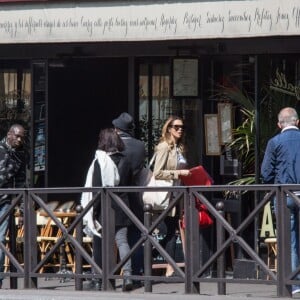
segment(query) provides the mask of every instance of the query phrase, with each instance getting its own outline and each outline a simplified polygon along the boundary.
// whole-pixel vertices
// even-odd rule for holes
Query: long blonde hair
[[[167,144],[171,147],[169,148],[173,148],[175,145],[170,133],[169,130],[168,130],[175,120],[181,120],[183,123],[183,119],[181,117],[177,116],[170,116],[165,123],[162,128],[162,134],[160,138],[160,143],[163,142],[167,142]],[[183,151],[184,153],[185,149],[183,142],[183,138],[181,137],[178,141],[177,147],[179,148],[182,153]]]

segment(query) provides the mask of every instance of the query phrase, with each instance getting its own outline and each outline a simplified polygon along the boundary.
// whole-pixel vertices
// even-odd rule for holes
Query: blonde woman
[[[187,168],[187,162],[184,155],[185,149],[183,142],[184,126],[182,118],[175,116],[170,116],[162,128],[162,135],[159,143],[156,147],[155,152],[156,154],[154,168],[153,172],[156,179],[169,180],[174,180],[174,185],[181,185],[180,178],[182,176],[189,176],[190,172]],[[178,225],[179,215],[180,213],[178,208],[175,208],[170,216],[167,216],[164,221],[166,233],[164,238],[160,242],[170,256],[175,260],[176,237],[175,233]],[[166,272],[167,277],[174,275],[174,271],[171,265],[168,265]]]

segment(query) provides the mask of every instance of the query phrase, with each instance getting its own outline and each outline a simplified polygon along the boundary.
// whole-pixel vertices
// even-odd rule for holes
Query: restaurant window
[[[161,134],[161,130],[164,123],[170,115],[176,115],[184,118],[186,129],[185,142],[187,146],[187,157],[190,164],[192,166],[200,163],[202,150],[201,143],[202,128],[200,119],[201,117],[199,112],[202,104],[200,98],[180,98],[172,97],[170,92],[171,68],[170,60],[158,62],[143,63],[139,64],[139,109],[140,131],[140,138],[145,142],[149,158],[153,154],[154,148],[159,141]]]
[[[25,144],[29,159],[30,147],[29,136],[30,128],[30,120],[31,112],[30,108],[31,90],[31,73],[29,68],[17,66],[15,67],[5,66],[4,62],[0,71],[0,140],[5,137],[10,126],[16,123],[23,125],[27,132]],[[26,181],[30,183],[30,177],[28,174]],[[28,171],[29,169],[29,163],[28,165]]]
[[[1,138],[5,136],[8,129],[11,124],[16,123],[20,123],[26,127],[26,129],[29,129],[30,115],[30,106],[31,74],[29,69],[6,68],[2,68],[0,71],[0,134]]]

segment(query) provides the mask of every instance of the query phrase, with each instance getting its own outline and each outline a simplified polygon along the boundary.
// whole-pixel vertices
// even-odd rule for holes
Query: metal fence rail
[[[114,286],[114,280],[123,278],[121,271],[124,264],[142,246],[144,250],[144,275],[131,275],[132,279],[144,281],[144,287],[147,292],[152,292],[152,283],[159,281],[167,282],[180,281],[185,283],[185,293],[199,293],[202,282],[215,282],[218,286],[218,294],[226,294],[226,283],[260,284],[272,284],[277,286],[277,296],[291,296],[291,284],[300,284],[296,277],[300,270],[291,271],[290,236],[289,211],[285,204],[285,195],[290,195],[300,207],[300,199],[292,192],[300,189],[298,185],[258,185],[242,186],[218,186],[172,187],[166,188],[119,187],[111,188],[57,188],[0,190],[0,193],[13,194],[14,198],[8,213],[0,218],[0,225],[7,216],[13,216],[16,208],[24,200],[24,235],[21,240],[23,244],[23,262],[18,261],[16,250],[16,225],[11,221],[9,242],[1,241],[0,246],[10,260],[10,271],[2,274],[10,278],[11,288],[17,288],[17,277],[24,278],[24,288],[38,287],[38,278],[53,277],[64,279],[69,278],[75,278],[75,289],[82,290],[82,280],[89,278],[98,278],[102,280],[103,290],[111,290]],[[246,232],[251,232],[254,236],[259,229],[258,223],[265,205],[275,197],[279,200],[276,203],[277,216],[276,220],[278,253],[277,258],[278,265],[277,272],[271,271],[260,253],[257,238],[250,244]],[[184,210],[185,218],[185,237],[184,268],[179,267],[177,263],[160,244],[154,233],[161,222],[170,214],[174,207],[180,207]],[[141,193],[146,190],[151,191],[171,191],[173,196],[167,209],[154,215],[149,205],[144,206],[144,221],[139,220],[117,195],[121,192],[134,193]],[[120,207],[141,234],[139,239],[131,249],[129,254],[121,260],[117,260],[114,250],[114,210],[111,203]],[[97,265],[91,254],[83,245],[83,218],[97,201],[101,201],[102,249],[102,266]],[[207,208],[214,220],[214,225],[211,229],[211,235],[215,242],[208,259],[203,262],[201,258],[201,232],[199,228],[195,203],[197,197]],[[232,246],[254,263],[258,275],[253,278],[238,278],[227,275],[225,255]],[[37,209],[43,209],[45,213],[52,221],[53,226],[61,233],[42,258],[40,255],[37,241],[38,231],[36,224]],[[76,205],[76,215],[67,225],[57,213],[48,207],[47,202],[56,197],[63,198],[68,199],[73,198]],[[221,198],[226,194],[238,195],[241,200],[241,205],[248,208],[246,216],[235,225],[226,217],[226,210],[227,200]],[[66,272],[52,268],[42,271],[54,257],[61,254],[61,248],[67,245],[72,250],[74,259],[73,272]],[[174,268],[177,276],[170,278],[155,274],[152,268],[152,251],[155,247],[161,257]],[[93,198],[85,208],[80,207],[80,197],[82,192],[93,192]],[[89,265],[93,273],[87,274],[83,269],[83,262]],[[217,204],[212,200],[218,198]],[[207,277],[208,270],[212,275]]]

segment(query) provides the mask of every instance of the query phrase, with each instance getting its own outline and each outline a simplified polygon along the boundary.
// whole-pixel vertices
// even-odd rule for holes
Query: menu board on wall
[[[33,76],[33,127],[32,131],[33,135],[33,183],[35,187],[41,187],[45,186],[46,157],[46,89],[46,62],[33,62],[32,66]]]
[[[220,155],[221,153],[221,149],[219,141],[218,119],[218,114],[206,114],[204,115],[205,135],[206,155]]]
[[[174,58],[173,61],[173,72],[172,89],[174,97],[198,97],[198,59],[192,58]]]

